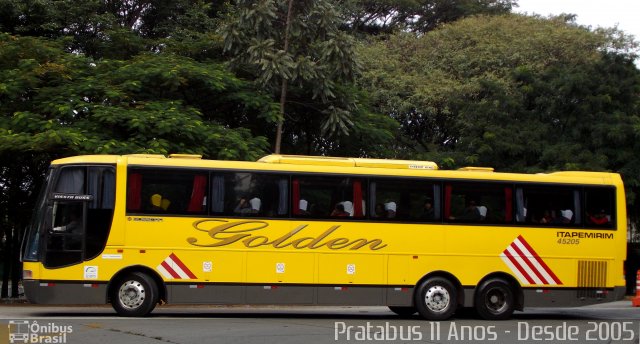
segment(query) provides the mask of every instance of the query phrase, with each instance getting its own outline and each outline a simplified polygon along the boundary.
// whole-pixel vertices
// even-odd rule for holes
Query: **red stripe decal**
[[[181,268],[191,279],[195,279],[197,278],[184,264],[174,253],[170,253],[172,254],[169,256],[171,260]]]
[[[170,265],[165,261],[164,260],[161,264],[170,275],[174,278],[179,279],[181,278],[178,273],[176,273]]]
[[[525,247],[533,256],[558,285],[562,285],[562,283],[559,279],[547,265],[539,256],[532,247],[528,244],[521,235],[517,237]]]
[[[505,255],[519,271],[527,280],[530,284],[535,284],[535,282],[529,275],[522,267],[518,261],[506,250],[503,252]]]
[[[526,262],[529,267],[535,274],[543,283],[549,283],[549,281],[547,281],[533,264],[530,260],[517,246],[514,241],[511,245],[511,246],[522,259]]]

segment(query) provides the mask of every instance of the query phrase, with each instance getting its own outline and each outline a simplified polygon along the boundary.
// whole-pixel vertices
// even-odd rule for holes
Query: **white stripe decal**
[[[512,263],[507,256],[503,253],[499,255],[503,261],[510,269],[516,276],[521,282],[523,284],[530,284],[527,280],[520,272]]]
[[[181,279],[189,279],[189,277],[182,269],[171,257],[167,257],[164,261],[173,269],[173,271],[179,275]]]
[[[522,257],[510,246],[506,249],[517,262],[520,267],[521,268],[525,270],[527,276],[535,282],[535,284],[545,284],[535,273],[525,261],[525,260],[530,261],[527,257]]]
[[[533,258],[528,260],[534,265],[536,269],[544,278],[546,283],[543,284],[557,285],[553,279],[547,272],[540,264],[537,259],[540,259],[535,257],[534,257],[532,253],[527,250],[525,246],[521,243],[519,239],[516,239],[514,242],[523,253],[528,257],[532,257]]]
[[[547,266],[543,260],[534,252],[532,252],[533,248],[530,250],[526,247],[531,247],[523,237],[519,236],[510,243],[503,252],[499,255],[501,259],[508,267],[515,276],[524,284],[531,285],[532,283],[538,285],[557,285],[562,283],[552,277],[553,273]],[[518,251],[523,253],[519,255]]]
[[[167,279],[173,279],[173,276],[161,265],[159,265],[155,268]]]
[[[161,262],[156,268],[166,279],[195,279],[197,278],[188,268],[176,255],[172,253]]]

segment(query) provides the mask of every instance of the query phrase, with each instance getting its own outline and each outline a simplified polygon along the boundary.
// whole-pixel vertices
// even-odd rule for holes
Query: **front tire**
[[[501,279],[492,279],[483,283],[478,289],[474,302],[476,310],[483,319],[490,320],[505,320],[510,318],[515,308],[515,301],[514,292],[511,284]]]
[[[422,317],[428,320],[445,320],[451,317],[457,309],[457,290],[451,281],[442,277],[434,277],[426,280],[419,285],[416,292],[414,302],[418,311]]]
[[[139,272],[133,272],[117,280],[111,291],[110,299],[113,307],[120,316],[131,317],[142,317],[148,315],[155,307],[158,301],[159,296],[158,287],[153,279],[146,274]]]

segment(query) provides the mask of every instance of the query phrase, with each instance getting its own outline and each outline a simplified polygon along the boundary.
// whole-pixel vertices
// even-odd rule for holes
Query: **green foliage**
[[[231,114],[218,111],[218,106],[246,96],[251,89],[248,84],[236,78],[220,65],[212,63],[204,64],[185,57],[170,55],[140,55],[127,61],[103,60],[97,61],[78,55],[65,53],[60,43],[38,38],[22,38],[4,34],[0,38],[0,68],[3,72],[0,77],[0,154],[7,156],[21,152],[47,153],[53,157],[66,155],[96,153],[130,153],[141,152],[166,154],[173,152],[198,153],[210,158],[254,160],[264,153],[266,142],[263,137],[253,137],[249,130],[241,128],[233,129],[224,124],[224,118]],[[247,105],[235,103],[234,111],[268,110],[272,105],[268,98],[254,94],[253,102]]]
[[[474,15],[495,15],[509,13],[512,8],[517,5],[515,0],[342,0],[343,5],[347,8],[349,14],[345,25],[352,31],[357,33],[372,34],[390,33],[400,31],[407,31],[423,33],[430,31],[446,23],[453,22],[462,18]]]
[[[287,1],[279,0],[268,0],[254,1],[238,0],[228,7],[220,29],[224,42],[224,49],[233,56],[232,65],[236,71],[253,79],[264,89],[276,98],[289,97],[282,85],[285,79],[291,93],[301,95],[306,99],[296,100],[307,105],[307,109],[325,118],[322,125],[325,133],[333,133],[339,130],[345,134],[353,124],[352,113],[357,110],[353,107],[354,100],[347,94],[337,93],[351,83],[357,70],[352,48],[353,44],[351,37],[339,29],[342,22],[339,10],[331,0],[313,1],[293,1],[290,29],[287,34],[286,21],[288,10]],[[287,110],[287,118],[297,118],[299,114]],[[285,50],[285,37],[288,41],[288,46]]]
[[[399,122],[404,135],[400,154],[436,160],[452,167],[463,165],[493,166],[502,171],[537,172],[555,170],[606,170],[622,172],[631,202],[638,191],[638,155],[640,72],[633,62],[637,44],[615,29],[591,31],[559,17],[548,19],[515,15],[500,16],[466,18],[419,36],[403,32],[359,47],[364,69],[360,85],[368,90],[376,111],[388,114]]]

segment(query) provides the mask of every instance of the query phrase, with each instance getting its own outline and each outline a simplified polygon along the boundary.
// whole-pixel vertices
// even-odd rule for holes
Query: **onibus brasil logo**
[[[9,343],[27,343],[31,344],[42,343],[51,343],[60,344],[67,343],[68,335],[73,332],[72,325],[58,325],[54,323],[45,323],[41,324],[34,320],[31,322],[27,320],[10,320],[8,324],[9,331]]]

